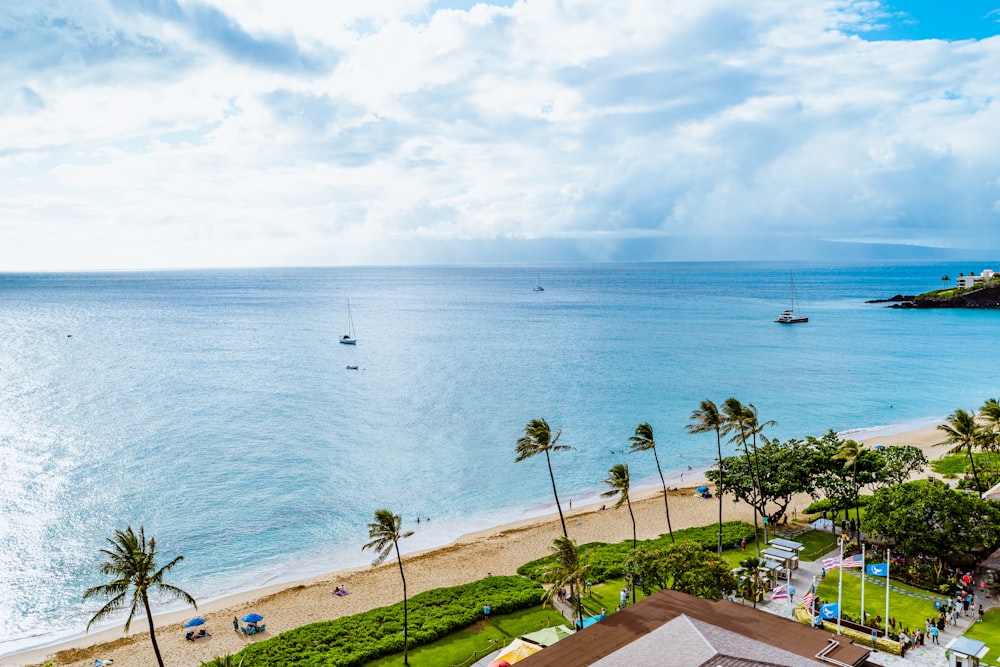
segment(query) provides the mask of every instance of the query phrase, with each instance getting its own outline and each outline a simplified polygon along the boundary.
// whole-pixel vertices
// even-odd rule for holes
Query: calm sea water
[[[81,632],[96,605],[81,603],[82,590],[100,582],[98,550],[117,527],[145,525],[164,557],[186,556],[171,580],[201,599],[367,562],[365,524],[380,506],[399,512],[416,535],[405,546],[415,549],[443,543],[465,531],[552,510],[549,482],[542,459],[514,464],[513,446],[529,419],[545,417],[575,451],[553,457],[561,497],[581,500],[596,492],[612,463],[627,460],[636,479],[655,475],[650,457],[622,455],[637,422],[651,421],[672,476],[710,463],[715,440],[684,434],[690,413],[705,397],[720,402],[731,395],[758,406],[761,418],[778,420],[770,434],[784,439],[839,430],[941,418],[957,407],[973,408],[1000,392],[997,340],[1000,312],[891,310],[864,300],[937,288],[941,277],[988,266],[945,264],[872,266],[798,265],[793,267],[800,309],[812,318],[806,325],[781,326],[771,320],[790,303],[789,265],[715,263],[461,268],[358,268],[0,276],[0,655]],[[336,343],[346,327],[349,297],[359,340],[356,348]],[[546,291],[531,291],[538,275]]]

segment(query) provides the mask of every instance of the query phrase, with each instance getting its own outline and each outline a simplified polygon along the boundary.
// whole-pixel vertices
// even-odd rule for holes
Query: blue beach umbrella
[[[703,485],[696,488],[696,492],[701,493],[705,492],[709,490],[708,486]]]
[[[199,617],[195,617],[185,623],[184,626],[186,628],[199,626],[205,623],[205,619]]]
[[[243,617],[242,621],[250,623],[255,623],[260,621],[264,618],[262,616],[256,613],[250,613]]]

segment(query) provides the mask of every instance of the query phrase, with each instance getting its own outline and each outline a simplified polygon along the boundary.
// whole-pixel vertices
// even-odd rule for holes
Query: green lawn
[[[606,608],[606,613],[612,614],[620,602],[620,591],[625,586],[624,579],[610,579],[604,582],[593,585],[589,596],[584,597],[584,613],[585,617],[599,614],[602,607]],[[646,597],[641,590],[636,590],[636,601],[640,601]],[[628,599],[628,604],[631,605],[631,593]]]
[[[991,609],[986,611],[982,623],[975,623],[966,631],[965,636],[985,643],[990,649],[985,658],[985,664],[995,665],[1000,664],[1000,609]]]
[[[490,640],[509,644],[511,640],[525,634],[546,627],[568,623],[559,613],[549,606],[543,608],[539,606],[518,612],[494,617],[487,623],[481,621],[462,631],[456,632],[435,642],[409,650],[409,661],[412,666],[437,667],[448,665],[470,664],[475,660],[470,660],[475,653],[480,658],[493,651]],[[402,653],[365,663],[369,666],[385,667],[403,665]]]
[[[947,455],[931,461],[930,466],[933,472],[941,475],[946,478],[954,478],[965,474],[969,468],[969,459],[966,453]],[[989,465],[986,458],[986,454],[980,452],[973,454],[976,465],[981,474]]]
[[[924,627],[926,618],[936,618],[938,613],[934,607],[934,593],[913,587],[894,580],[891,585],[913,594],[909,595],[890,590],[890,617],[897,619],[897,624],[914,629]],[[860,570],[847,570],[844,577],[842,598],[843,612],[856,617],[860,615],[861,579]],[[885,617],[885,587],[877,584],[878,580],[884,582],[884,578],[867,576],[865,587],[865,610],[871,620],[877,615]],[[819,584],[817,595],[825,602],[837,602],[840,569],[828,573],[823,581]],[[929,600],[916,595],[924,595],[933,598]]]
[[[825,555],[837,547],[837,536],[825,531],[811,530],[793,539],[803,544],[804,548],[799,557],[800,561],[814,561],[818,558]]]

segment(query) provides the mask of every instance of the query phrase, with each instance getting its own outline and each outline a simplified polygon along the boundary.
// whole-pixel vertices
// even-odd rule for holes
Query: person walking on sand
[[[239,633],[239,622],[238,618],[234,616],[232,623],[234,630],[238,635]]]

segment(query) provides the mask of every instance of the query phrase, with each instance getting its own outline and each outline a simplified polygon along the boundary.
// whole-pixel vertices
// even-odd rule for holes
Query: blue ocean
[[[700,400],[737,397],[777,423],[767,434],[782,439],[884,425],[922,425],[1000,394],[1000,311],[895,310],[865,300],[939,288],[941,277],[991,267],[988,263],[859,265],[735,263],[673,263],[473,267],[279,269],[87,274],[0,274],[0,656],[82,632],[97,605],[80,601],[84,589],[101,582],[99,550],[116,528],[145,526],[164,558],[185,555],[171,580],[201,600],[368,562],[366,524],[379,507],[399,512],[416,535],[405,545],[412,550],[445,543],[465,532],[554,510],[543,459],[514,463],[514,446],[528,420],[543,417],[574,450],[552,458],[561,497],[581,502],[597,492],[611,464],[627,461],[635,479],[653,480],[652,458],[623,455],[637,423],[650,421],[672,477],[712,462],[715,438],[688,436],[684,428]],[[799,309],[811,318],[807,324],[779,325],[772,320],[790,304],[792,272]],[[348,327],[348,299],[358,339],[356,347],[337,343]]]

